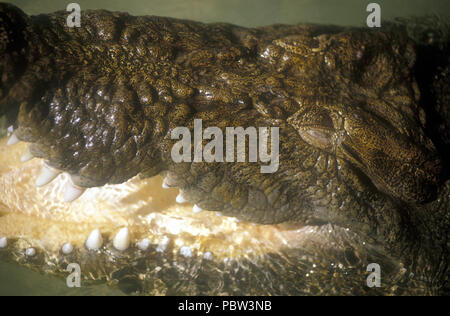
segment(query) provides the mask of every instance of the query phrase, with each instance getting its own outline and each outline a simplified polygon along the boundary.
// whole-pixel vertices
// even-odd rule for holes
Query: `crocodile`
[[[448,275],[450,183],[448,169],[450,110],[450,27],[432,27],[438,19],[424,18],[427,22],[391,22],[379,29],[303,24],[247,28],[224,23],[205,23],[155,16],[138,16],[102,10],[82,11],[81,27],[68,27],[66,12],[29,16],[15,6],[2,3],[0,7],[0,113],[8,123],[10,138],[0,143],[0,238],[0,258],[13,261],[39,271],[66,277],[68,263],[80,263],[84,282],[106,282],[130,293],[154,295],[337,295],[440,295],[449,293]],[[279,166],[274,173],[260,173],[262,162],[198,161],[175,162],[172,156],[174,130],[180,126],[194,132],[194,120],[202,120],[203,127],[279,128]],[[371,262],[380,265],[382,287],[369,287],[367,267]]]

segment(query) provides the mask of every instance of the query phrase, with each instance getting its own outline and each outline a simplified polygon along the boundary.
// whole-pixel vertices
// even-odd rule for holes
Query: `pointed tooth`
[[[163,239],[158,245],[156,249],[156,252],[163,253],[161,252],[165,252],[170,241],[170,240],[166,235]]]
[[[180,248],[180,251],[179,251],[182,256],[188,258],[192,257],[192,252],[191,248],[187,246],[184,246]]]
[[[124,251],[128,249],[130,245],[130,233],[128,228],[122,228],[117,234],[114,238],[113,243],[114,248],[120,251]]]
[[[92,231],[87,240],[85,244],[88,250],[98,250],[102,247],[103,243],[103,239],[101,233],[99,229],[94,229],[96,230]]]
[[[28,148],[27,148],[25,152],[21,157],[21,162],[24,163],[33,159],[34,157],[31,153]]]
[[[202,212],[204,210],[197,205],[194,205],[193,209],[193,213],[197,214],[198,213]]]
[[[73,249],[74,249],[72,244],[69,242],[70,243],[65,243],[62,247],[61,249],[62,253],[67,255],[72,253]]]
[[[28,257],[34,257],[36,254],[36,250],[33,248],[28,248],[27,250],[26,248],[25,255]]]
[[[169,189],[170,188],[165,181],[163,181],[162,186],[163,189]]]
[[[7,143],[7,146],[12,146],[20,142],[19,138],[14,134],[12,134],[9,139]]]
[[[147,238],[146,238],[142,240],[138,243],[137,242],[137,246],[141,251],[145,251],[149,248],[150,244],[150,240]]]
[[[183,196],[181,192],[180,192],[176,198],[176,202],[180,204],[182,204],[188,202]]]
[[[80,197],[86,190],[85,188],[81,188],[76,186],[69,182],[66,186],[66,188],[64,194],[64,200],[66,203],[70,203],[74,201]]]
[[[210,261],[214,259],[214,257],[212,253],[210,252],[206,252],[203,257],[205,260],[210,260]]]
[[[49,183],[55,179],[61,172],[61,171],[52,168],[44,164],[42,168],[41,172],[36,181],[36,185],[37,187],[41,187]]]
[[[14,126],[12,125],[7,128],[7,132],[8,134],[12,134],[14,131]]]
[[[1,237],[0,240],[0,249],[6,248],[8,244],[7,242],[7,238],[5,237]]]

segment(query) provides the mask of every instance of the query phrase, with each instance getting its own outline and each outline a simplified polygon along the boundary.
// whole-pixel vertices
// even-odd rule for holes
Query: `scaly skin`
[[[169,185],[181,188],[186,199],[203,208],[257,223],[272,224],[287,222],[303,225],[321,225],[330,223],[339,227],[349,227],[373,245],[381,245],[384,252],[403,261],[409,270],[426,283],[428,293],[444,293],[448,286],[448,186],[443,154],[448,146],[448,96],[449,68],[448,57],[434,46],[414,42],[400,26],[380,31],[312,25],[277,25],[251,29],[225,24],[206,24],[160,17],[132,17],[127,14],[102,11],[83,11],[82,28],[67,28],[65,12],[29,17],[13,6],[0,4],[1,64],[0,115],[5,114],[15,127],[18,139],[31,143],[30,152],[56,169],[69,173],[75,185],[86,188],[122,183],[135,176],[148,177],[164,174]],[[176,126],[187,126],[192,132],[194,119],[203,119],[203,127],[280,127],[280,168],[274,174],[261,174],[259,163],[173,163],[170,154],[174,142],[169,135]],[[435,52],[436,60],[432,70],[426,68],[424,52]],[[431,116],[438,124],[428,121]]]

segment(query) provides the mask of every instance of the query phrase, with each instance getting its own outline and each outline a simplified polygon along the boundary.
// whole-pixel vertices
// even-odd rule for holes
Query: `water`
[[[360,0],[222,0],[111,0],[77,0],[82,9],[106,9],[112,11],[124,11],[134,15],[156,15],[176,17],[208,22],[227,22],[245,26],[258,26],[277,23],[284,23],[289,24],[301,22],[336,24],[341,25],[364,25],[367,15],[366,8],[369,3],[375,2],[381,5],[382,11],[382,19],[388,20],[400,16],[405,17],[414,15],[439,14],[450,17],[450,2],[445,0]],[[35,14],[51,12],[65,9],[69,1],[53,0],[14,0],[9,2],[17,5],[29,14]]]
[[[87,286],[83,286],[80,288],[70,288],[66,286],[66,281],[49,275],[43,275],[19,266],[15,264],[0,262],[0,296],[20,296],[24,295],[29,296],[52,296],[56,295],[65,296],[102,295],[110,295],[119,296],[124,294],[120,291],[109,287],[105,285]]]
[[[382,19],[387,20],[397,17],[405,17],[417,15],[438,14],[446,18],[450,18],[450,1],[444,0],[400,0],[372,1],[350,0],[343,1],[329,0],[193,0],[189,1],[171,0],[77,0],[82,9],[106,9],[112,11],[125,11],[135,15],[156,15],[176,17],[208,22],[227,22],[245,26],[257,26],[278,23],[288,24],[302,22],[363,26],[367,16],[366,7],[369,2],[378,2],[382,9]],[[118,290],[101,285],[70,289],[65,285],[65,281],[54,277],[37,273],[10,263],[0,262],[0,295],[118,295],[123,294]],[[29,14],[36,14],[64,10],[69,1],[51,0],[15,0],[10,2],[18,6]]]

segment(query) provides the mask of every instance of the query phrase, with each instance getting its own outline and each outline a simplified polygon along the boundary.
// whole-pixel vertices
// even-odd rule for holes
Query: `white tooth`
[[[140,250],[145,251],[149,248],[150,244],[150,240],[146,238],[144,239],[138,243],[137,242],[137,246]]]
[[[222,213],[218,212],[216,212],[216,216],[221,217],[223,216]]]
[[[58,170],[52,168],[44,164],[42,168],[41,172],[36,181],[36,185],[37,187],[41,187],[49,183],[55,179],[61,172]]]
[[[171,188],[165,183],[167,182],[163,181],[162,186],[162,188],[167,189]]]
[[[170,241],[170,239],[169,238],[165,236],[159,245],[157,246],[156,251],[162,253],[160,252],[165,252]]]
[[[33,248],[28,248],[27,250],[26,248],[25,255],[28,257],[32,257],[36,255],[36,250]]]
[[[180,204],[182,204],[188,202],[183,196],[182,193],[179,193],[176,198],[176,202]]]
[[[192,257],[192,251],[190,247],[184,246],[180,248],[180,254],[185,257]]]
[[[194,205],[193,210],[193,212],[197,214],[198,213],[202,212],[203,210],[203,209],[196,205]]]
[[[203,257],[205,260],[213,260],[213,258],[214,258],[212,253],[210,252],[206,252]]]
[[[103,243],[103,239],[99,229],[96,229],[90,234],[86,242],[86,245],[87,249],[92,250],[98,250],[102,247]]]
[[[73,202],[74,201],[80,197],[85,191],[86,190],[85,188],[81,188],[74,185],[69,182],[66,186],[66,188],[64,194],[64,201],[67,203]]]
[[[7,146],[12,146],[20,142],[19,138],[14,134],[12,134],[7,143]]]
[[[33,159],[34,157],[30,152],[28,148],[23,155],[21,157],[21,162],[24,163]]]
[[[14,132],[14,128],[13,125],[9,126],[7,129],[7,133],[10,134]]]
[[[7,247],[8,243],[7,244],[7,239],[6,237],[2,237],[1,239],[0,237],[0,249],[5,248]]]
[[[122,228],[117,234],[114,239],[113,242],[113,247],[120,251],[124,251],[128,249],[130,245],[130,233],[128,228]]]
[[[62,246],[62,250],[63,254],[69,255],[68,254],[72,253],[73,249],[73,247],[71,243],[67,243]]]

